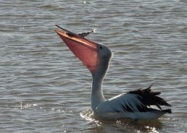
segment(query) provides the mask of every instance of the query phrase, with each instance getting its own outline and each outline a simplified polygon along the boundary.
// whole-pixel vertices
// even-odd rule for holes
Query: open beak
[[[61,28],[59,29],[55,29],[55,31],[61,38],[69,48],[74,54],[74,55],[78,57],[87,68],[92,72],[94,72],[97,68],[99,62],[98,59],[98,45],[95,43],[79,35],[65,29],[58,26],[57,27]]]

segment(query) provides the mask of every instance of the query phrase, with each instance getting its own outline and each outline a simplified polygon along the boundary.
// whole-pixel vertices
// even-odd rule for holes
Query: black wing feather
[[[145,105],[149,106],[151,105],[155,105],[161,110],[163,109],[159,106],[171,106],[170,104],[166,102],[163,98],[159,97],[158,95],[162,93],[160,92],[153,92],[151,89],[151,88],[153,84],[151,84],[148,88],[144,89],[140,89],[133,91],[127,92],[130,94],[134,94],[138,95],[138,99]]]

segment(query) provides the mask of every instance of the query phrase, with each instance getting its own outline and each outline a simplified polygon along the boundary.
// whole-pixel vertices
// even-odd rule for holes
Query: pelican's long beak
[[[55,31],[61,38],[69,48],[83,63],[91,72],[94,72],[97,68],[99,62],[98,59],[98,44],[95,43],[79,35],[65,29],[58,26],[57,27],[61,28],[59,29],[55,29]]]

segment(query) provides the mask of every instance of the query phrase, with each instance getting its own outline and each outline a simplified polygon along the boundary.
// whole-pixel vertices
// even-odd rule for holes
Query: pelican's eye
[[[100,46],[99,49],[102,49],[104,47]]]

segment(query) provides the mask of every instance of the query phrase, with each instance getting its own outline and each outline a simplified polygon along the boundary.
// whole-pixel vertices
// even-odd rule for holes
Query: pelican
[[[55,31],[65,43],[78,59],[79,58],[82,62],[89,70],[91,74],[93,79],[92,83],[91,102],[91,107],[95,115],[101,118],[112,119],[122,119],[129,118],[135,120],[152,120],[157,119],[163,115],[167,113],[171,113],[171,109],[162,109],[161,106],[172,106],[163,99],[164,98],[159,97],[160,92],[155,92],[151,90],[151,85],[147,88],[143,89],[139,89],[125,93],[120,94],[114,97],[106,100],[103,94],[102,86],[103,80],[107,71],[112,54],[109,48],[104,45],[102,45],[85,38],[89,34],[94,31],[82,33],[77,34],[72,32],[57,25],[56,26],[58,27]]]

